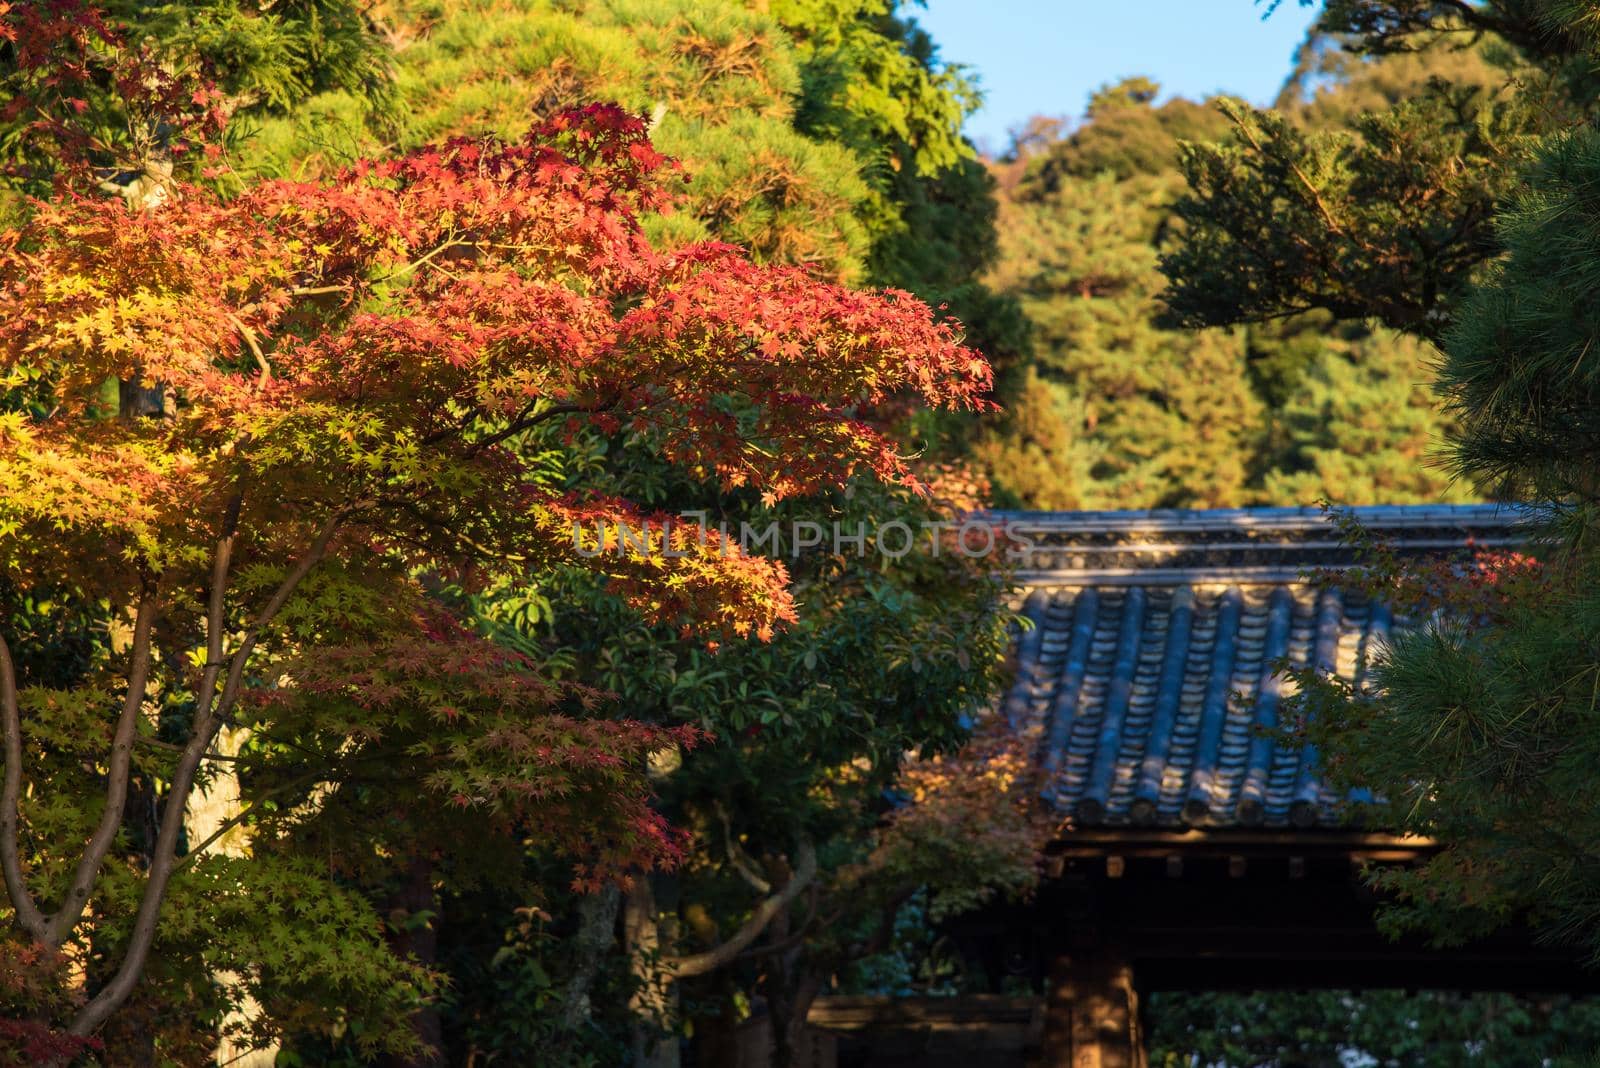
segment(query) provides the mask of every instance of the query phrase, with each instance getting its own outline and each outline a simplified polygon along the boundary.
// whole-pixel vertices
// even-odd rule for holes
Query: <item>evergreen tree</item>
[[[1557,139],[1544,151],[1538,167],[1499,221],[1498,234],[1508,254],[1466,300],[1446,341],[1440,387],[1461,424],[1450,449],[1457,470],[1492,490],[1571,511],[1570,535],[1585,548],[1595,547],[1590,533],[1600,525],[1600,293],[1600,132],[1587,128]]]
[[[1431,384],[1437,358],[1427,344],[1389,331],[1331,324],[1306,328],[1318,343],[1316,354],[1302,370],[1282,406],[1275,407],[1262,494],[1267,501],[1308,502],[1322,499],[1341,502],[1466,501],[1477,491],[1471,480],[1453,478],[1443,457],[1440,436],[1452,423],[1442,418]]]
[[[1006,391],[1005,409],[996,426],[985,433],[975,446],[977,460],[996,477],[997,497],[1002,504],[1014,507],[1075,510],[1091,507],[1095,487],[1092,473],[1105,450],[1088,429],[1085,401],[1061,380],[1043,375],[1038,367],[1026,365],[1012,375]]]
[[[1121,182],[1109,171],[1094,178],[1054,177],[1054,188],[1008,208],[1002,223],[1003,258],[995,283],[1018,295],[1034,329],[1033,389],[1049,381],[1063,389],[1059,401],[1030,398],[1023,402],[1036,412],[1067,404],[1081,414],[1067,434],[1094,447],[1088,482],[1071,488],[1019,484],[998,453],[996,466],[1011,491],[1032,502],[1069,493],[1087,507],[1220,506],[1243,503],[1249,436],[1261,421],[1248,383],[1240,338],[1221,333],[1192,335],[1159,329],[1153,321],[1163,280],[1156,267],[1155,236],[1173,187],[1171,179],[1144,175]]]
[[[1439,449],[1459,481],[1454,488],[1556,503],[1544,564],[1520,554],[1489,553],[1424,569],[1408,568],[1354,529],[1372,564],[1354,583],[1427,624],[1377,653],[1359,692],[1308,672],[1299,676],[1298,720],[1338,786],[1360,786],[1385,800],[1379,822],[1443,842],[1443,850],[1418,868],[1375,872],[1375,884],[1391,895],[1380,922],[1452,944],[1527,918],[1554,940],[1597,947],[1594,799],[1596,627],[1593,497],[1595,388],[1595,191],[1600,170],[1592,131],[1544,143],[1548,134],[1584,117],[1593,99],[1593,4],[1559,2],[1448,4],[1334,1],[1275,116],[1237,111],[1240,136],[1231,146],[1189,148],[1185,163],[1194,190],[1181,207],[1191,227],[1167,265],[1174,275],[1173,305],[1190,323],[1247,322],[1251,331],[1276,331],[1263,317],[1313,306],[1356,319],[1370,316],[1444,343],[1433,369],[1449,411]],[[1386,377],[1391,405],[1406,381],[1380,357],[1403,347],[1357,327],[1324,325],[1346,341],[1289,388],[1279,442],[1293,439],[1326,479],[1365,480],[1368,458],[1317,440],[1323,427],[1377,452],[1355,399]],[[1208,1029],[1221,1010],[1242,1022],[1196,1046],[1207,1059],[1253,1064],[1283,1045],[1277,1023],[1251,1036],[1249,1021],[1308,1011],[1304,998],[1197,1005]],[[1392,1025],[1368,1049],[1381,1059],[1396,1048],[1396,1063],[1454,1063],[1460,1048],[1418,1048],[1434,1013],[1419,1006],[1397,1043]],[[1486,1063],[1525,1064],[1572,1048],[1496,1047],[1486,1007],[1448,1015],[1481,1028],[1472,1040]],[[1409,457],[1425,428],[1400,419],[1407,433],[1387,439]],[[1584,1009],[1539,1023],[1535,1041],[1571,1026]],[[1420,99],[1390,76],[1432,78]],[[1354,1017],[1379,1003],[1369,995],[1340,1006]],[[1351,94],[1306,89],[1331,75]],[[1273,228],[1262,224],[1261,206],[1282,209]],[[1540,159],[1529,180],[1520,173],[1530,157]],[[1513,1005],[1512,1020],[1540,1007]],[[1320,1026],[1328,1007],[1309,1005]],[[1577,1049],[1595,1040],[1579,1030]]]
[[[1148,78],[1135,77],[1104,87],[1092,95],[1082,124],[1054,146],[1029,169],[1028,183],[1049,190],[1063,177],[1091,178],[1108,171],[1123,180],[1137,175],[1169,174],[1177,160],[1181,142],[1215,140],[1225,132],[1225,124],[1212,107],[1178,97],[1156,107],[1160,86]]]
[[[1186,234],[1162,261],[1173,283],[1167,296],[1173,321],[1190,327],[1253,322],[1321,308],[1345,320],[1375,319],[1393,328],[1436,339],[1479,266],[1495,254],[1491,220],[1543,137],[1590,116],[1600,83],[1594,74],[1600,29],[1578,0],[1494,0],[1480,5],[1330,0],[1292,88],[1334,68],[1354,90],[1347,106],[1319,93],[1308,105],[1286,99],[1287,110],[1262,111],[1235,100],[1220,103],[1234,129],[1225,141],[1185,146],[1181,164],[1191,190],[1177,205]],[[1346,52],[1332,64],[1315,53],[1331,39]]]
[[[1600,755],[1595,695],[1600,672],[1600,544],[1595,539],[1600,511],[1600,316],[1600,134],[1587,128],[1552,140],[1498,222],[1505,255],[1462,303],[1445,341],[1440,384],[1459,421],[1448,452],[1457,470],[1496,493],[1518,496],[1551,519],[1537,558],[1499,554],[1419,573],[1379,553],[1362,584],[1433,623],[1397,638],[1374,661],[1370,694],[1307,675],[1302,703],[1309,735],[1331,759],[1341,781],[1365,786],[1386,799],[1385,824],[1438,838],[1444,848],[1418,867],[1380,873],[1376,881],[1399,898],[1384,916],[1394,929],[1420,928],[1445,943],[1487,933],[1516,918],[1529,918],[1553,938],[1600,954],[1600,882],[1593,864],[1600,832],[1595,764]]]
[[[215,125],[230,123],[230,134],[290,113],[315,97],[337,94],[346,101],[351,115],[378,132],[386,130],[392,117],[388,52],[361,4],[351,0],[202,0],[192,3],[148,3],[126,0],[92,5],[84,0],[63,0],[36,8],[36,19],[71,18],[76,27],[68,36],[50,43],[24,35],[0,39],[0,89],[9,105],[0,119],[0,221],[23,210],[20,195],[46,195],[64,153],[96,166],[106,191],[129,195],[215,167],[215,162],[185,151],[170,136],[178,108],[212,113]],[[159,106],[129,105],[136,98],[117,83],[114,40],[138,41],[152,69],[164,71],[166,100]],[[57,124],[44,109],[29,102],[49,98],[74,110],[74,123]],[[61,77],[73,61],[65,49],[82,54],[83,76]],[[32,48],[53,49],[53,60],[42,69],[27,52]],[[129,160],[136,157],[144,170],[131,174]]]
[[[731,0],[707,4],[685,0],[517,0],[509,4],[486,0],[393,0],[377,9],[394,44],[395,89],[401,147],[412,147],[457,134],[504,134],[537,117],[596,100],[614,101],[652,119],[654,141],[683,164],[688,175],[678,213],[652,223],[658,238],[681,244],[710,237],[741,243],[762,261],[806,265],[833,279],[861,280],[870,239],[863,218],[871,191],[861,176],[861,160],[849,146],[808,137],[795,127],[795,108],[802,86],[798,50],[776,18]],[[344,93],[315,98],[297,112],[263,126],[243,155],[251,169],[266,173],[293,173],[335,165],[383,139]]]
[[[1325,313],[1243,328],[1191,330],[1167,325],[1161,252],[1181,227],[1174,205],[1184,187],[1177,166],[1180,137],[1222,137],[1227,120],[1214,109],[1178,99],[1156,107],[1157,88],[1136,78],[1097,93],[1084,124],[1058,140],[1034,143],[1029,157],[1005,164],[1001,256],[989,279],[1001,292],[1019,299],[1033,327],[1033,353],[1022,369],[1004,374],[998,388],[1006,412],[977,448],[1009,502],[1038,507],[1211,507],[1334,500],[1390,504],[1467,495],[1470,488],[1452,488],[1448,473],[1418,463],[1442,418],[1423,384],[1430,375],[1426,350],[1389,332],[1336,324]],[[1341,92],[1319,95],[1314,107],[1338,108]]]

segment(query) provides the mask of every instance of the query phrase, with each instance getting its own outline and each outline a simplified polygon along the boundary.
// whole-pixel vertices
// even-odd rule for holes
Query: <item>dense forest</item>
[[[997,291],[1017,299],[1032,329],[1029,356],[1011,367],[1000,388],[1005,414],[977,449],[1004,496],[1034,508],[1229,507],[1256,504],[1304,504],[1326,499],[1348,504],[1471,499],[1473,491],[1430,462],[1446,422],[1429,387],[1432,357],[1427,345],[1364,319],[1340,321],[1319,308],[1253,323],[1194,330],[1169,321],[1160,256],[1182,237],[1175,204],[1187,187],[1178,161],[1180,142],[1213,142],[1231,137],[1232,125],[1219,101],[1159,100],[1159,85],[1138,78],[1100,90],[1080,123],[1038,120],[1019,134],[1008,159],[995,165],[1001,202],[999,255],[988,276]],[[1286,86],[1279,110],[1309,134],[1342,126],[1351,115],[1404,100],[1434,77],[1477,78],[1483,65],[1472,51],[1356,63],[1334,49],[1335,68]]]
[[[938,529],[943,519],[988,508],[1123,509],[1520,500],[1552,505],[1538,559],[1423,577],[1382,558],[1362,581],[1482,620],[1481,632],[1429,631],[1394,648],[1381,697],[1300,679],[1314,742],[1353,783],[1389,790],[1398,826],[1452,841],[1433,863],[1389,879],[1395,929],[1464,930],[1527,914],[1574,944],[1599,945],[1592,869],[1597,455],[1600,16],[1582,0],[1326,2],[1273,107],[1168,97],[1146,77],[1104,86],[1080,116],[1034,119],[998,159],[982,159],[961,132],[982,91],[895,0],[56,0],[0,5],[0,224],[0,704],[6,741],[0,848],[10,906],[0,952],[0,1063],[199,1064],[264,1049],[281,1064],[716,1064],[751,1018],[771,1020],[774,1065],[794,1063],[807,1009],[820,992],[957,993],[979,988],[943,926],[966,909],[1032,891],[1048,834],[1025,748],[988,714],[1010,677],[1008,575],[961,552],[863,555],[819,539],[748,553],[744,529]],[[1585,1001],[1383,994],[1162,995],[1152,1009],[1155,1064],[1521,1066],[1600,1047],[1600,1011]],[[1507,835],[1536,819],[1548,838]]]

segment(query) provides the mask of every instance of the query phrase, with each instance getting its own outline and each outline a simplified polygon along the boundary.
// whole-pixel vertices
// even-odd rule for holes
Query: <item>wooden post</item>
[[[1057,959],[1052,969],[1045,1028],[1043,1064],[1051,1068],[1148,1068],[1139,1022],[1138,1002],[1131,965],[1113,947],[1103,946]]]

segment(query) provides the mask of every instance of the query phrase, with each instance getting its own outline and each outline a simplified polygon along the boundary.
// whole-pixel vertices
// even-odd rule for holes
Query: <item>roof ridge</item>
[[[1218,509],[1055,510],[992,510],[985,515],[1029,529],[1091,529],[1101,531],[1123,529],[1191,531],[1205,529],[1304,529],[1310,526],[1331,526],[1330,513],[1319,506],[1261,506]],[[1349,513],[1366,525],[1377,529],[1437,524],[1469,524],[1473,526],[1513,526],[1527,521],[1535,511],[1524,504],[1483,503],[1477,504],[1371,505],[1334,508],[1335,512]]]

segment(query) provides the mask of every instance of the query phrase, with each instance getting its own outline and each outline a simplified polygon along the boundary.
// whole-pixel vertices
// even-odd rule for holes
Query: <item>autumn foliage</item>
[[[651,145],[641,119],[604,104],[558,114],[516,141],[457,140],[399,157],[364,161],[319,182],[263,182],[226,197],[214,190],[220,111],[202,75],[140,77],[141,54],[82,6],[67,1],[0,8],[0,31],[18,58],[12,89],[55,148],[55,190],[0,239],[0,388],[25,401],[0,410],[0,551],[9,581],[103,608],[119,639],[77,688],[53,690],[17,677],[11,647],[0,642],[6,778],[0,842],[15,920],[32,941],[51,948],[86,938],[82,920],[114,858],[132,779],[164,783],[158,825],[109,924],[121,955],[68,1030],[90,1036],[128,998],[150,958],[167,898],[206,870],[179,851],[189,794],[220,758],[212,747],[225,727],[245,726],[274,744],[271,779],[290,801],[315,807],[382,744],[390,770],[422,792],[414,804],[469,811],[485,826],[527,824],[544,844],[581,853],[585,884],[674,860],[677,840],[650,808],[643,768],[648,753],[697,741],[696,731],[654,729],[601,715],[598,695],[548,683],[533,662],[506,653],[448,618],[429,592],[444,578],[466,587],[561,566],[597,569],[651,619],[676,621],[707,638],[769,634],[794,614],[783,567],[708,540],[680,539],[675,552],[577,553],[574,527],[639,520],[639,507],[552,474],[528,435],[583,426],[645,440],[689,474],[779,499],[841,485],[857,475],[912,480],[892,441],[859,413],[907,392],[934,406],[976,407],[990,384],[987,364],[908,293],[855,293],[793,269],[756,266],[727,244],[655,250],[640,221],[669,207],[683,175]],[[148,749],[158,706],[185,708],[181,736]],[[95,138],[91,119],[109,107],[134,134],[116,145]],[[71,771],[87,763],[105,770],[99,783]]]

